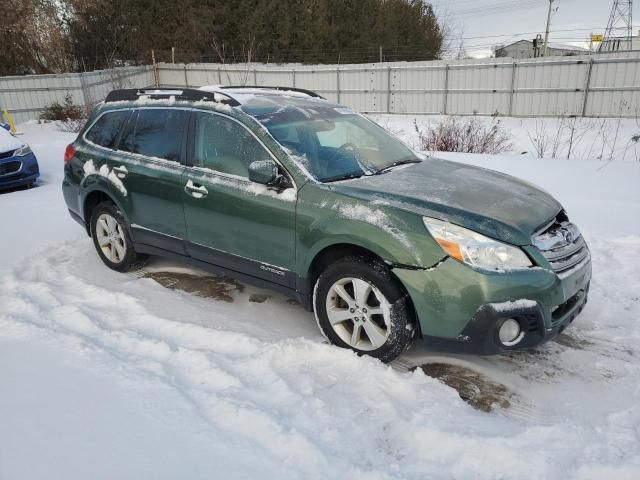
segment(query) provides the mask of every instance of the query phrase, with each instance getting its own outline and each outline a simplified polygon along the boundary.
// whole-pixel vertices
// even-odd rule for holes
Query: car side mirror
[[[279,177],[277,164],[271,159],[267,159],[265,160],[259,160],[251,163],[248,168],[249,177],[250,181],[268,186],[276,184]]]

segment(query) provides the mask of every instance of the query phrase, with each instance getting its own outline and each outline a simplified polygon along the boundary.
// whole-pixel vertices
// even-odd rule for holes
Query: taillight
[[[73,158],[75,155],[76,151],[73,145],[69,144],[66,148],[64,155],[64,163],[66,164],[70,162]]]

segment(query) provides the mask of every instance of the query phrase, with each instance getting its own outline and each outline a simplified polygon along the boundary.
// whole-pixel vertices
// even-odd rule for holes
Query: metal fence
[[[0,77],[0,108],[8,110],[16,123],[38,118],[45,108],[55,102],[63,103],[66,96],[70,95],[71,99],[75,105],[90,106],[102,101],[110,91],[116,88],[124,88],[134,86],[148,86],[153,84],[152,67],[148,66],[119,68],[83,73],[48,75],[39,75]]]
[[[621,52],[611,54],[519,60],[506,58],[494,59],[322,66],[249,64],[245,65],[197,64],[159,64],[157,69],[160,86],[194,87],[213,84],[234,85],[283,85],[315,90],[327,98],[349,106],[356,110],[371,113],[477,115],[498,115],[522,117],[560,116],[613,117],[637,117],[640,110],[640,52]],[[145,87],[154,84],[153,69],[148,66],[123,68],[90,73],[0,78],[0,107],[7,108],[18,122],[37,117],[44,107],[55,101],[61,102],[68,93],[76,104],[90,105],[102,100],[110,89],[130,86]]]
[[[205,64],[159,64],[160,82],[166,86],[199,86],[208,84],[279,85],[311,89],[330,99],[350,106],[359,111],[371,113],[479,115],[498,115],[524,117],[560,116],[615,117],[637,117],[640,110],[640,52],[626,52],[613,55],[596,55],[517,60],[507,58],[474,60],[340,66],[300,66],[282,67],[259,65],[248,66]]]

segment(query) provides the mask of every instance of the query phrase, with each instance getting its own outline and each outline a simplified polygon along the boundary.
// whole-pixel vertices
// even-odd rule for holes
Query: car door
[[[192,257],[242,273],[288,287],[295,286],[294,264],[295,256],[295,217],[296,201],[295,188],[279,192],[262,185],[251,182],[248,177],[248,166],[255,160],[276,159],[249,129],[236,120],[225,115],[202,111],[194,111],[189,138],[190,157],[192,165],[186,168],[184,178],[184,209],[187,232],[187,250]]]
[[[185,144],[190,111],[174,108],[141,108],[134,111],[123,131],[116,154],[111,160],[113,171],[121,180],[127,193],[128,214],[134,242],[186,255],[184,243],[186,232],[183,208],[183,197],[184,193],[182,178],[184,171]]]

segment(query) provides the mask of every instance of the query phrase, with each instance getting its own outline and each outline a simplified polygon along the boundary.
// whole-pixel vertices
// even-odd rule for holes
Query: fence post
[[[296,71],[294,68],[292,71],[292,85],[295,89],[296,85]]]
[[[89,107],[90,103],[88,97],[88,85],[87,85],[84,72],[80,72],[80,77],[81,89],[83,97],[83,100],[85,108]],[[113,89],[113,84],[112,87]]]
[[[257,70],[254,68],[253,72],[254,84],[256,86],[258,85],[257,78]]]
[[[155,53],[153,49],[152,48],[151,53],[153,70],[153,74],[154,82],[156,88],[159,87],[159,78],[156,60]]]
[[[188,81],[187,66],[188,65],[184,64],[184,77],[185,87],[189,88],[188,87],[189,85]]]
[[[390,66],[388,67],[387,68],[387,104],[386,113],[391,113],[391,91],[392,93],[391,84],[391,66]]]
[[[221,66],[220,68],[219,66],[217,70],[218,76],[218,84],[221,85],[222,85]]]
[[[515,83],[517,66],[518,66],[517,62],[514,60],[512,67],[511,88],[510,94],[509,103],[508,115],[511,116],[513,115],[513,108],[515,92]]]
[[[447,63],[445,67],[445,78],[444,93],[443,110],[443,114],[447,116],[448,107],[449,79],[449,64]]]
[[[587,75],[585,87],[583,104],[581,113],[584,118],[586,115],[590,86],[594,61],[593,56],[589,60],[588,70]]]
[[[337,97],[337,103],[340,103],[341,98],[340,83],[340,70],[338,66],[336,69],[336,77]]]

